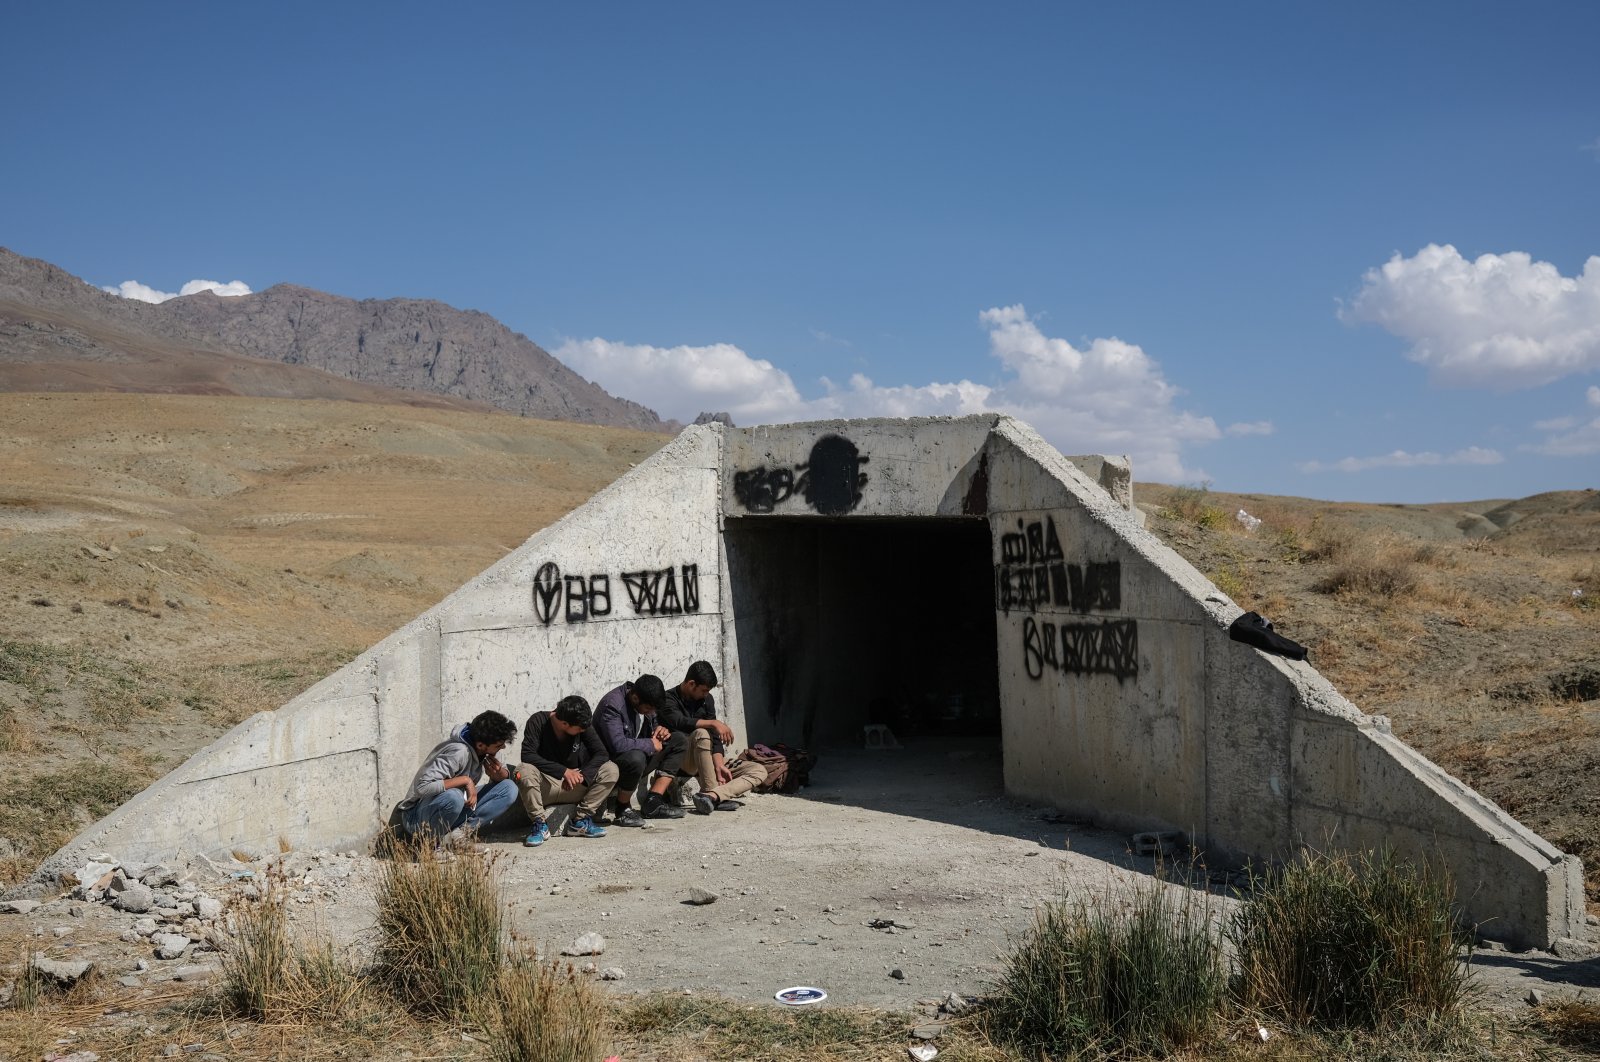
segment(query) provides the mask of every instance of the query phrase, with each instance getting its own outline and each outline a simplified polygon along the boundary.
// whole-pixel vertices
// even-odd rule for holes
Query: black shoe
[[[630,806],[616,813],[612,819],[611,824],[620,827],[642,827],[646,825],[644,819],[639,812]]]
[[[686,814],[683,809],[670,806],[660,794],[651,793],[644,801],[643,810],[643,819],[676,819],[683,818]]]
[[[715,810],[720,811],[736,811],[744,806],[742,802],[730,799],[724,799],[716,804]]]
[[[693,798],[694,809],[695,813],[702,815],[710,815],[715,809],[717,805],[708,795],[696,793]]]

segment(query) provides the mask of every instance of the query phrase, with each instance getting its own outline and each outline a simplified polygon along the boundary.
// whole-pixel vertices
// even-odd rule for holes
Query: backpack
[[[767,776],[764,782],[754,788],[757,793],[792,793],[809,783],[809,775],[818,758],[804,749],[779,743],[772,746],[758,744],[746,749],[741,758],[760,764],[767,770]]]

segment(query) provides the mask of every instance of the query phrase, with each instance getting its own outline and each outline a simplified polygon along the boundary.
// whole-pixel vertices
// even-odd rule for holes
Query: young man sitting
[[[486,710],[434,747],[416,774],[405,798],[399,803],[402,825],[409,837],[442,845],[448,836],[465,837],[493,821],[514,802],[518,788],[496,756],[516,735],[516,725],[502,714]],[[490,784],[479,791],[480,775],[487,775]]]
[[[618,777],[614,800],[615,823],[619,826],[644,826],[644,819],[673,819],[684,817],[683,809],[669,805],[664,795],[678,770],[688,746],[687,737],[669,731],[657,723],[657,711],[663,701],[664,687],[659,677],[646,674],[607,693],[599,702],[595,727],[618,769]],[[650,771],[661,772],[652,782],[644,802],[642,815],[631,808],[632,794],[639,781]]]
[[[618,770],[598,736],[592,730],[593,715],[587,701],[576,695],[563,698],[552,711],[534,713],[527,721],[521,751],[521,765],[517,777],[523,804],[533,825],[523,844],[530,847],[541,845],[550,835],[544,812],[550,804],[578,804],[562,833],[568,837],[602,837],[606,831],[594,823],[594,816],[617,783]]]
[[[734,741],[733,730],[715,716],[715,701],[710,692],[718,684],[715,672],[709,661],[699,660],[690,665],[682,683],[667,691],[658,717],[668,729],[687,738],[689,745],[679,770],[679,778],[697,777],[701,789],[694,797],[695,811],[700,814],[738,810],[743,805],[734,798],[747,793],[766,780],[767,774],[765,767],[746,759],[729,766],[726,761],[726,746]]]

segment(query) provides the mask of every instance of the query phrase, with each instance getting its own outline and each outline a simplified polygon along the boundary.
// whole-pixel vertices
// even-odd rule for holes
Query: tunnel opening
[[[762,518],[728,518],[724,532],[745,716],[751,742],[786,742],[810,748],[862,748],[868,724],[885,724],[903,746],[929,748],[957,745],[998,754],[1001,729],[990,528],[983,518]]]

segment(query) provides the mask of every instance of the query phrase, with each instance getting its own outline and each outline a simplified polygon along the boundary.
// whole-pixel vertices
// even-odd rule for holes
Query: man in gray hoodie
[[[433,748],[421,766],[399,808],[404,829],[414,839],[430,838],[436,845],[457,829],[474,831],[493,821],[517,799],[518,789],[505,767],[495,757],[517,734],[517,725],[500,713],[490,710],[481,713]],[[480,791],[477,785],[486,774],[489,784]]]

